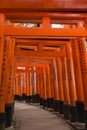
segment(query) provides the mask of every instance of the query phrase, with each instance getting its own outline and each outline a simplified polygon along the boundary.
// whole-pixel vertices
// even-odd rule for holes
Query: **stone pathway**
[[[66,122],[56,115],[51,113],[51,112],[45,110],[40,108],[41,107],[35,106],[34,106],[27,104],[23,102],[22,103],[16,102],[15,105],[16,122],[15,130],[70,130],[72,129]]]

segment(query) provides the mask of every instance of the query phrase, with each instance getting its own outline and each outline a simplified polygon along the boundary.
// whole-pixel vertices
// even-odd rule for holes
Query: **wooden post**
[[[28,72],[25,73],[26,77],[26,102],[29,102],[29,87],[30,83],[28,82],[30,82],[29,77],[30,76]]]
[[[51,73],[49,64],[46,65],[46,69],[47,81],[47,107],[50,108],[51,108],[51,101],[52,97],[51,88]]]
[[[36,74],[36,91],[37,89],[36,100],[37,98],[36,102],[39,103],[40,99],[40,88],[39,77],[39,73],[41,72],[37,73]],[[37,67],[37,70],[40,71],[39,67]]]
[[[46,107],[47,103],[47,88],[46,75],[46,67],[44,65],[43,70],[43,107]]]
[[[72,50],[73,62],[74,68],[75,80],[76,88],[77,98],[76,105],[77,115],[77,119],[76,120],[80,122],[84,122],[84,96],[83,91],[82,76],[81,72],[80,59],[78,47],[78,40],[76,39],[77,40],[72,40],[71,42],[72,46]]]
[[[32,77],[32,73],[30,71],[30,86],[29,90],[30,88],[30,93],[31,101],[33,101],[32,98],[33,94],[33,90],[32,81],[33,83]]]
[[[87,59],[86,46],[86,42],[84,38],[80,38],[78,41],[79,53],[80,57],[80,61],[82,76],[83,90],[84,95],[84,99],[85,111],[85,117],[86,129],[87,127]]]
[[[63,106],[64,110],[64,117],[65,119],[69,119],[69,111],[70,99],[69,90],[68,79],[67,70],[66,61],[66,57],[61,57],[62,69],[63,85],[64,97],[64,108]]]
[[[40,70],[41,68],[41,73],[39,74],[39,78],[40,90],[40,104],[42,107],[43,103],[43,68],[41,66]]]
[[[2,73],[4,70],[3,60],[4,46],[4,41],[5,43],[4,36],[4,30],[5,18],[4,14],[0,14],[0,130],[4,130],[5,128],[5,88],[6,90],[5,86],[2,86],[2,79],[3,77]]]
[[[62,75],[62,71],[61,58],[59,57],[58,56],[56,60],[57,64],[57,69],[58,77],[58,81],[59,95],[59,110],[60,114],[63,114],[63,108],[64,98],[63,85]]]
[[[54,102],[53,103],[54,111],[58,111],[59,109],[58,110],[59,106],[58,108],[59,98],[59,94],[58,81],[57,68],[56,59],[53,59],[52,62],[52,71],[53,77],[52,75],[53,81],[52,79],[54,91]]]
[[[22,87],[21,85],[22,89],[22,100],[26,100],[26,86],[27,88],[26,83],[26,73],[21,73],[21,83]],[[26,68],[25,67],[25,69],[26,69]]]
[[[22,77],[20,72],[18,75],[18,81],[19,93],[19,100],[22,100],[22,95],[23,91],[22,84]]]
[[[14,94],[15,100],[18,100],[19,93],[18,92],[18,73],[16,73],[15,76],[15,81]]]
[[[7,43],[6,43],[8,47],[8,55],[7,59],[8,59],[7,66],[6,70],[7,68],[6,82],[6,102],[5,106],[6,118],[6,127],[7,127],[11,126],[12,122],[13,111],[14,97],[13,91],[14,85],[14,52],[15,40],[10,38],[9,36],[6,40]]]
[[[54,91],[54,81],[55,83],[54,76],[55,75],[54,72],[55,72],[53,68],[53,63],[50,64],[50,69],[51,73],[50,71],[51,75],[50,74],[51,78],[51,82],[52,80],[51,85],[51,106],[53,109],[54,105],[54,96],[55,98]]]
[[[71,122],[75,122],[76,120],[76,109],[75,102],[77,98],[76,97],[76,92],[75,81],[74,77],[73,64],[72,57],[71,48],[71,44],[69,43],[67,43],[65,47],[66,51],[67,63],[68,79],[69,84],[69,88],[70,102],[70,116],[71,114],[70,119]]]
[[[32,86],[32,93],[33,91],[32,95],[33,93],[32,97],[32,100],[34,104],[36,101],[36,73],[34,73],[36,72],[32,73],[32,80],[31,78]],[[36,67],[33,67],[33,70],[36,70]]]

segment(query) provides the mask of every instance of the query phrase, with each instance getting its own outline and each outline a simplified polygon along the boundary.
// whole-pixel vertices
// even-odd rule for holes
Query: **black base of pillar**
[[[62,114],[63,114],[63,107],[64,101],[58,101],[59,105],[59,113]]]
[[[22,96],[16,95],[15,95],[14,99],[17,100],[22,101]]]
[[[47,100],[43,100],[43,107],[45,108],[47,105]]]
[[[40,95],[38,94],[36,94],[36,103],[39,103],[40,101]]]
[[[31,102],[31,96],[27,96],[26,98],[26,102]]]
[[[32,101],[32,96],[26,96],[26,101],[27,103],[31,103]]]
[[[54,98],[48,98],[47,101],[47,108],[54,108]]]
[[[19,96],[19,101],[23,101],[23,97],[21,96]]]
[[[14,100],[19,100],[19,95],[14,95]]]
[[[64,104],[63,106],[64,118],[67,120],[69,120],[70,111],[70,107],[69,104]]]
[[[85,125],[85,129],[87,130],[87,110],[84,111],[84,115]]]
[[[32,103],[36,103],[36,95],[32,95]]]
[[[71,122],[75,122],[76,120],[76,107],[74,106],[70,106],[70,120]]]
[[[26,97],[26,103],[30,102],[29,101],[29,97],[27,95]]]
[[[51,108],[54,108],[54,98],[49,99],[51,100]]]
[[[54,111],[58,112],[59,110],[59,105],[58,107],[59,103],[58,105],[58,100],[54,100]]]
[[[6,116],[6,121],[5,125],[6,127],[10,127],[12,123],[13,110],[13,104],[6,104],[5,108]]]
[[[22,99],[23,101],[26,100],[26,94],[22,94]]]
[[[44,99],[40,98],[40,106],[44,105],[43,104],[43,100]]]
[[[76,101],[76,108],[77,120],[79,122],[84,123],[84,102],[82,101]]]
[[[3,112],[1,113],[0,114],[0,130],[5,130],[5,122],[6,114],[7,113]]]
[[[21,98],[18,94],[17,99],[18,100],[22,99]]]
[[[47,108],[51,108],[51,98],[48,98],[47,101]]]
[[[14,100],[17,100],[17,96],[19,95],[14,95]]]

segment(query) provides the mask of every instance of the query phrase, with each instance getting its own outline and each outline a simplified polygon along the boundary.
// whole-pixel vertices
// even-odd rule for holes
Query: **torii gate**
[[[79,107],[83,108],[83,103],[85,106],[85,110],[84,108],[86,119],[85,117],[86,126],[87,128],[87,86],[86,88],[87,74],[86,72],[87,68],[87,60],[85,44],[85,40],[87,36],[87,30],[86,26],[87,22],[87,14],[83,12],[79,13],[80,12],[73,13],[75,12],[68,12],[70,9],[74,11],[78,9],[78,11],[84,9],[85,12],[87,8],[86,6],[87,4],[81,3],[79,2],[75,7],[75,3],[76,2],[72,1],[71,7],[70,6],[67,2],[67,11],[66,13],[65,11],[66,7],[63,8],[61,5],[65,1],[60,1],[61,4],[57,4],[55,9],[55,1],[51,0],[53,4],[53,6],[49,5],[45,0],[45,5],[50,8],[43,7],[43,11],[47,11],[46,12],[41,12],[41,3],[35,3],[35,5],[37,5],[35,9],[36,13],[35,11],[34,13],[33,6],[30,6],[31,1],[30,3],[26,4],[26,2],[22,4],[22,8],[20,7],[20,11],[16,10],[17,8],[18,10],[18,3],[21,3],[20,2],[14,4],[11,2],[13,9],[7,4],[7,6],[2,6],[4,5],[6,1],[1,2],[0,7],[2,14],[0,14],[0,86],[1,84],[0,91],[0,120],[4,120],[3,121],[0,125],[1,129],[3,130],[4,129],[5,119],[5,110],[7,115],[8,113],[8,109],[9,107],[10,116],[6,115],[7,122],[6,123],[6,127],[10,126],[11,125],[11,112],[13,105],[13,92],[12,88],[14,76],[13,74],[14,70],[14,56],[17,57],[16,58],[16,62],[21,61],[22,63],[24,58],[28,63],[28,60],[32,58],[34,63],[38,58],[38,63],[39,61],[40,63],[43,58],[43,62],[52,62],[50,63],[46,63],[46,65],[42,70],[42,71],[44,75],[43,76],[46,74],[48,78],[47,84],[49,84],[49,87],[50,91],[48,91],[48,107],[53,107],[51,101],[54,100],[54,101],[59,103],[60,109],[63,107],[63,103],[65,103],[65,111],[64,109],[65,118],[69,118],[72,122],[78,121],[83,122],[83,115],[79,114]],[[53,70],[54,70],[52,66],[56,66],[58,74],[58,78],[59,82],[58,81],[58,86],[53,89],[52,85],[55,84],[54,82],[51,86],[50,80],[51,82],[51,74],[52,74],[55,75],[55,71],[54,74],[53,74]],[[20,26],[15,26],[14,22],[15,23],[18,22],[22,23],[26,21],[27,23],[29,22],[34,23],[34,22],[39,24],[41,26],[34,28],[29,28],[23,27],[21,23]],[[65,24],[69,23],[70,27],[55,29],[50,26],[51,23],[60,23]],[[34,51],[28,51],[29,45],[33,44],[34,42],[35,46],[38,44],[36,48],[37,50],[33,47]],[[66,113],[68,109],[69,104],[71,109],[70,113],[71,117],[72,118],[66,117]],[[77,115],[81,115],[77,117],[78,119],[75,118],[75,111],[77,107]],[[6,24],[6,18],[10,19],[11,23]],[[55,90],[59,90],[57,94],[53,95],[52,90],[56,92]],[[26,7],[27,10],[30,7],[30,11],[25,10],[21,11],[21,9],[24,9]],[[67,90],[67,92],[64,88],[64,86],[69,86]],[[60,12],[56,13],[57,12],[53,12],[53,10],[60,10]],[[46,100],[46,94],[45,97],[42,97],[42,100]],[[60,47],[56,46],[56,48],[52,46],[54,46],[54,44],[59,46]],[[80,83],[79,81],[78,74],[80,77]],[[63,101],[67,101],[67,98],[69,102],[65,102]],[[58,52],[57,47],[60,49]],[[9,11],[5,11],[6,8]],[[74,27],[70,26],[74,24]],[[50,51],[49,45],[50,45],[51,49]],[[42,78],[42,74],[40,78],[41,80]],[[63,111],[60,111],[60,113],[63,113]],[[20,48],[24,48],[23,47],[25,48],[25,50]],[[74,71],[75,73],[75,79],[74,76]],[[7,95],[8,98],[6,98],[6,93]],[[65,74],[62,73],[63,70]],[[74,102],[77,100],[77,103]],[[9,121],[8,117],[7,119],[8,116],[10,119]],[[16,47],[16,43],[18,44]],[[63,49],[61,49],[62,45]],[[15,51],[15,55],[14,54],[14,50]],[[28,20],[25,19],[28,18]],[[62,39],[62,41],[59,40]],[[10,49],[7,48],[12,48]],[[53,64],[58,64],[56,65]],[[68,81],[67,79],[68,76]],[[63,78],[63,83],[62,81]],[[76,85],[76,90],[75,88]],[[46,91],[46,86],[45,89]]]

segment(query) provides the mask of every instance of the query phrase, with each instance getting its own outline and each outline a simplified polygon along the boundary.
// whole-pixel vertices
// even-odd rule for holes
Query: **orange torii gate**
[[[30,82],[29,80],[31,79],[28,78],[28,76],[31,77],[32,75],[31,74],[36,73],[36,80],[37,80],[37,77],[38,75],[41,72],[40,68],[44,68],[45,64],[40,64],[40,65],[39,64],[35,64],[35,63],[29,63],[29,64],[25,64],[25,70],[22,70],[22,69],[16,69],[16,74],[25,73],[25,76],[26,76],[27,85],[24,86],[26,92],[25,93],[25,95],[27,94],[27,91],[26,90],[28,90],[28,87],[29,87],[29,90],[31,88],[32,89],[32,81],[31,83],[30,86],[29,85],[28,81]],[[38,87],[38,81],[36,83],[37,85],[36,88],[33,88],[35,92],[36,91],[33,95],[32,94],[31,95],[26,95],[29,96],[30,99],[30,96],[33,96],[34,95],[34,96],[38,96],[38,94],[40,94],[40,93],[38,93],[38,89],[41,89]],[[19,63],[20,66],[22,65],[24,67],[23,64]],[[35,70],[32,69],[37,68]],[[17,90],[18,90],[18,87]],[[34,80],[33,81],[34,82]],[[18,64],[17,65],[18,65]],[[29,75],[30,75],[30,76]],[[27,81],[28,80],[28,81]],[[36,91],[37,90],[37,91]]]
[[[5,23],[5,19],[3,14],[0,14],[0,52],[1,50],[0,57],[0,98],[0,112],[1,116],[0,117],[4,121],[0,124],[1,129],[5,129],[1,127],[5,124],[5,111],[6,111],[8,115],[8,109],[10,105],[10,115],[13,105],[13,92],[12,87],[13,89],[14,69],[14,61],[15,57],[17,63],[19,59],[20,60],[25,63],[25,60],[34,59],[33,63],[34,61],[35,63],[35,58],[40,60],[36,62],[37,63],[36,68],[39,68],[35,71],[36,70],[28,70],[27,66],[26,65],[27,70],[16,70],[16,82],[20,82],[19,83],[20,87],[23,84],[20,84],[22,78],[26,77],[26,82],[25,86],[27,86],[24,91],[25,91],[27,96],[32,96],[32,88],[29,88],[29,80],[30,78],[30,83],[33,87],[32,80],[37,80],[38,85],[37,86],[34,91],[35,93],[33,94],[40,94],[40,104],[44,106],[44,107],[53,108],[53,104],[54,100],[57,100],[58,102],[59,107],[58,111],[65,114],[66,116],[65,110],[63,112],[63,105],[66,105],[65,109],[68,109],[66,106],[70,106],[70,117],[66,117],[69,118],[71,122],[80,121],[78,122],[83,122],[84,116],[82,115],[76,118],[76,114],[78,116],[81,109],[79,108],[83,108],[81,112],[85,111],[85,116],[86,128],[87,126],[87,93],[86,82],[87,74],[86,76],[87,63],[87,59],[85,43],[86,39],[83,39],[87,37],[87,30],[86,26],[87,22],[87,17],[85,13],[82,14],[77,12],[77,13],[61,13],[34,12],[29,13],[25,14],[26,13],[11,11],[13,12],[5,12],[6,16],[9,18],[13,18],[12,21],[17,21],[17,19],[14,20],[14,19],[12,15],[14,14],[15,18],[17,13],[21,19],[22,14],[24,18],[27,18],[27,16],[33,17],[38,16],[42,18],[40,19],[36,18],[37,23],[41,26],[35,28],[35,27],[30,28],[22,27],[21,23],[20,26],[16,26],[14,25],[16,24],[12,23],[6,25]],[[51,23],[55,23],[56,22],[57,23],[62,22],[62,23],[67,23],[76,25],[76,28],[67,27],[65,28],[58,28],[60,29],[54,28],[56,29],[50,27]],[[38,63],[37,62],[40,62],[41,57],[44,61],[46,63],[43,68],[42,65]],[[9,40],[8,40],[10,44],[8,50],[8,46],[6,47],[5,40],[7,36]],[[8,122],[6,126],[10,126],[12,121],[7,118],[8,117],[6,114],[7,121],[9,120],[9,124]],[[38,78],[35,79],[33,74],[32,73],[36,73]],[[77,72],[80,76],[80,83],[82,84],[79,84]],[[35,45],[36,46],[32,46],[33,50],[29,50],[29,49],[31,45]],[[32,68],[34,68],[35,64],[30,63]],[[25,73],[26,75],[27,76],[22,76],[21,73]],[[57,75],[54,71],[54,66],[57,72]],[[20,95],[22,95],[22,89],[20,89]],[[53,74],[56,78],[56,81],[54,81]],[[32,19],[29,21],[34,22],[35,19]],[[55,20],[56,16],[59,19],[61,20]],[[8,52],[9,57],[6,58],[7,54]],[[66,91],[64,87],[68,88],[66,93]],[[55,84],[59,85],[55,88]],[[64,49],[61,50],[61,49],[63,45]],[[5,77],[6,78],[6,82],[4,82]],[[31,89],[30,94],[29,93],[29,89]],[[75,42],[77,46],[75,46],[74,42]],[[53,47],[55,43],[56,47]],[[47,61],[48,58],[51,61]],[[8,98],[7,97],[5,101],[6,94]],[[76,65],[79,66],[77,69]],[[38,93],[36,93],[36,88],[37,90]],[[16,83],[17,87],[18,87],[18,84]],[[18,88],[17,89],[17,94],[18,92]],[[20,22],[22,19],[21,20],[18,19]],[[63,22],[63,18],[65,21]],[[61,43],[60,39],[62,39]],[[15,50],[15,54],[14,56],[14,52]],[[6,87],[5,89],[5,85],[6,83]],[[40,88],[39,90],[39,86],[41,86]],[[59,110],[61,108],[62,111]],[[62,73],[65,72],[66,74]],[[11,116],[9,116],[10,118],[11,119]],[[49,47],[50,45],[51,49]],[[60,51],[57,50],[60,49]],[[70,18],[71,20],[68,19]],[[84,28],[83,26],[84,23]],[[49,40],[46,39],[51,39]],[[6,42],[7,44],[7,39]],[[59,40],[57,41],[54,40]],[[7,66],[7,71],[6,69]],[[7,74],[8,71],[8,76]],[[57,81],[58,78],[58,83]],[[85,104],[85,109],[84,107]],[[19,81],[18,80],[19,77]]]

